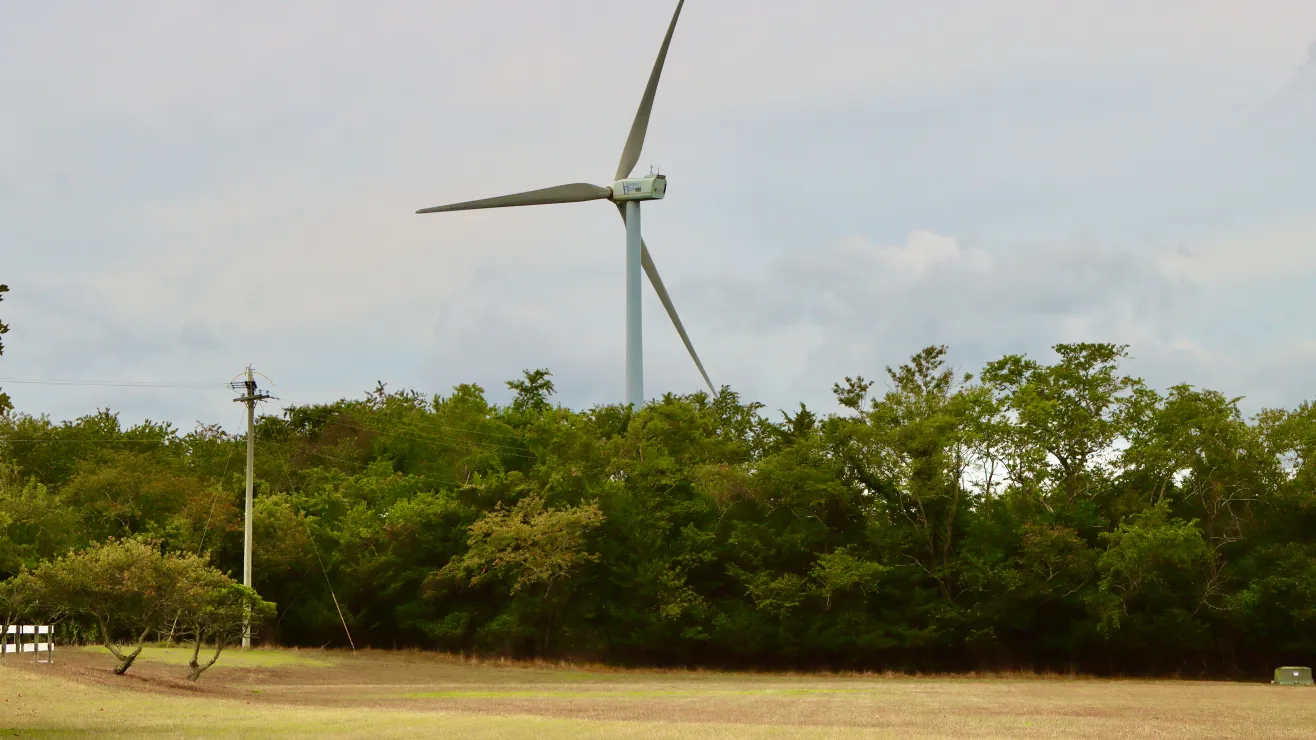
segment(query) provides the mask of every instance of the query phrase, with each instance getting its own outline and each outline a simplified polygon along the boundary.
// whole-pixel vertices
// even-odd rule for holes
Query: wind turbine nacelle
[[[611,187],[612,191],[612,200],[619,202],[663,199],[665,195],[666,187],[666,176],[659,174],[638,178],[630,178],[616,181]]]

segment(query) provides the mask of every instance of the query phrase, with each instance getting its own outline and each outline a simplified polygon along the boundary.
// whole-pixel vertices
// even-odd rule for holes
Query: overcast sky
[[[1054,342],[1113,341],[1132,345],[1131,371],[1162,387],[1184,381],[1245,397],[1248,411],[1316,397],[1316,20],[1312,0],[1023,0],[903,2],[876,0],[689,0],[675,35],[641,163],[669,174],[669,198],[645,208],[644,229],[654,257],[711,378],[771,407],[832,407],[831,385],[848,374],[875,377],[927,344],[944,343],[962,370],[1012,352],[1048,359]],[[339,2],[0,2],[0,281],[12,286],[0,314],[10,325],[0,378],[226,382],[249,362],[274,379],[284,404],[357,397],[377,381],[441,394],[462,381],[482,384],[497,401],[522,368],[550,367],[564,403],[577,408],[621,399],[624,362],[624,230],[605,202],[417,217],[416,208],[568,182],[608,183],[675,1],[527,0]],[[67,419],[109,405],[129,420],[215,421],[236,429],[240,410],[226,390],[1,385],[21,410]],[[646,284],[646,394],[698,391],[701,380]]]

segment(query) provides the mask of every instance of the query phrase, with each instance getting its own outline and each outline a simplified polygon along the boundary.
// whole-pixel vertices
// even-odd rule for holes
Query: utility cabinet
[[[1313,682],[1312,671],[1310,667],[1299,667],[1289,666],[1275,669],[1274,676],[1272,683],[1278,685],[1287,685],[1312,686]]]

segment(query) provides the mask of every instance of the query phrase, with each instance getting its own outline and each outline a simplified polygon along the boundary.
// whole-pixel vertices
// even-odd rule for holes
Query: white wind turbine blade
[[[700,373],[711,392],[715,395],[717,393],[698,356],[651,257],[646,243],[641,239],[641,256],[642,266],[672,322]],[[624,222],[626,219],[625,209],[622,204],[618,204],[618,209]]]
[[[575,183],[525,192],[417,210],[416,214],[522,206],[578,202],[607,199],[612,196],[611,188],[584,183]]]
[[[618,180],[628,177],[639,160],[644,142],[657,88],[667,54],[684,1],[679,0],[678,4],[661,47],[625,145],[616,175],[614,179]]]

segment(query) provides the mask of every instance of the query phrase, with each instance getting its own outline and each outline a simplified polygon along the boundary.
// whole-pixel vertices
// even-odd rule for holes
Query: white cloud
[[[1310,186],[1316,151],[1304,109],[1316,60],[1294,72],[1316,30],[1316,6],[1306,0],[1198,1],[876,3],[866,0],[802,2],[689,2],[669,60],[644,157],[673,174],[672,196],[646,213],[645,229],[656,260],[711,375],[775,406],[827,402],[831,383],[847,373],[875,374],[928,343],[947,342],[967,370],[984,359],[1076,339],[1129,341],[1150,378],[1201,382],[1290,403],[1305,396],[1313,261]],[[33,3],[5,15],[0,42],[0,278],[15,289],[1,310],[13,326],[0,376],[225,380],[250,361],[278,379],[283,399],[303,402],[362,392],[379,379],[435,391],[473,380],[496,392],[524,367],[552,367],[566,402],[584,406],[620,396],[623,337],[620,222],[605,204],[418,217],[416,207],[611,174],[671,4],[493,1],[474,3],[224,5],[144,1],[78,8]],[[109,402],[133,416],[226,420],[228,399],[9,388],[21,407],[69,416]],[[696,391],[701,382],[653,297],[645,304],[648,389]]]
[[[1107,341],[1130,344],[1135,359],[1129,369],[1161,387],[1184,381],[1251,397],[1248,408],[1297,402],[1308,393],[1306,382],[1314,356],[1312,343],[1303,339],[1302,319],[1291,312],[1275,312],[1277,302],[1308,306],[1316,264],[1234,271],[1211,267],[1194,272],[1180,269],[1185,260],[1173,251],[1144,254],[1077,242],[1019,250],[965,246],[951,238],[920,230],[901,245],[877,245],[854,235],[796,257],[782,258],[729,282],[721,277],[700,282],[693,299],[700,314],[715,318],[715,337],[753,337],[737,352],[719,357],[753,396],[786,400],[792,390],[826,406],[825,388],[845,374],[879,375],[883,366],[897,364],[922,347],[934,343],[950,345],[953,360],[969,371],[1005,353],[1028,353],[1045,360],[1052,344],[1079,341]],[[1283,251],[1266,233],[1222,242],[1212,255],[1213,265],[1245,264],[1257,253]],[[770,373],[762,372],[762,357],[790,359]],[[1300,283],[1275,284],[1277,277]]]
[[[1270,229],[1240,237],[1234,236],[1214,240],[1198,248],[1183,247],[1163,254],[1159,262],[1167,274],[1173,277],[1209,284],[1242,284],[1263,282],[1316,272],[1316,221],[1302,225]]]

